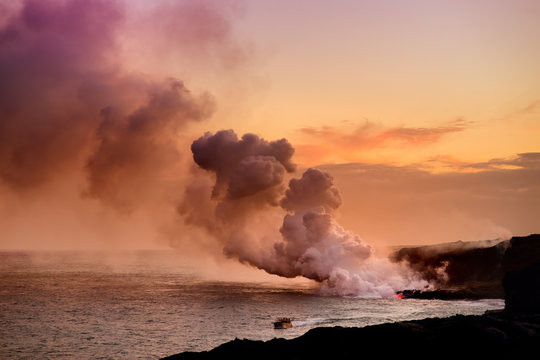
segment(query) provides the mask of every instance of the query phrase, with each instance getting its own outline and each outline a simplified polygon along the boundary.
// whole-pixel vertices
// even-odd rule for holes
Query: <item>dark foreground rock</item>
[[[513,314],[501,312],[487,314],[480,316],[455,316],[443,319],[437,318],[378,325],[361,328],[344,328],[340,327],[312,329],[302,336],[291,340],[275,339],[268,341],[235,340],[222,345],[208,352],[194,353],[184,353],[172,356],[165,359],[347,359],[360,358],[375,355],[380,358],[391,356],[408,359],[439,358],[479,356],[483,359],[516,358],[525,358],[531,354],[537,354],[540,349],[540,314]]]
[[[503,279],[503,283],[505,291],[505,310],[508,312],[519,312],[540,313],[540,260],[528,266],[515,271],[510,271],[506,273]]]
[[[396,295],[400,295],[402,299],[409,299],[411,298],[416,299],[435,300],[433,299],[442,300],[458,300],[465,299],[469,300],[484,299],[487,297],[482,296],[482,292],[478,292],[467,289],[460,290],[456,289],[451,290],[408,290],[398,291]]]

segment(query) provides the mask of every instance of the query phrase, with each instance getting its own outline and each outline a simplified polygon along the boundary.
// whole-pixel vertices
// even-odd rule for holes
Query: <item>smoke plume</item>
[[[158,192],[177,170],[180,154],[178,143],[180,132],[186,124],[207,119],[214,113],[215,101],[208,93],[194,94],[180,81],[172,78],[163,80],[123,70],[121,33],[124,29],[126,10],[122,3],[99,0],[39,1],[26,0],[18,11],[14,10],[0,30],[0,161],[0,180],[16,192],[38,191],[44,185],[66,175],[81,174],[86,181],[82,194],[122,211],[128,211],[146,202],[146,198],[154,200],[164,196]],[[187,48],[192,49],[197,42],[206,47],[205,41],[216,42],[213,38],[197,32],[192,34]],[[213,8],[209,2],[202,6],[191,6],[191,14],[201,10],[211,23]],[[214,13],[214,20],[222,26],[227,20]],[[173,34],[168,37],[179,36],[187,43],[186,34]],[[185,11],[184,7],[179,6],[169,11]],[[182,25],[188,28],[195,25],[189,22]],[[226,47],[225,38],[221,47]]]
[[[145,188],[158,185],[159,176],[178,161],[180,155],[175,145],[175,141],[182,126],[187,122],[204,120],[212,114],[214,106],[212,99],[207,93],[195,98],[181,82],[172,79],[167,86],[154,86],[150,93],[148,104],[142,106],[126,116],[113,107],[107,107],[101,110],[101,121],[96,132],[96,139],[100,143],[87,162],[89,186],[87,195],[107,201],[119,208],[125,209],[130,207],[130,194],[141,193]]]
[[[417,285],[398,273],[398,265],[374,257],[372,247],[355,234],[339,225],[333,213],[341,204],[341,196],[329,173],[313,168],[307,169],[299,179],[291,179],[286,189],[284,183],[284,175],[296,169],[291,160],[294,150],[285,139],[269,142],[253,134],[246,134],[240,140],[232,130],[223,130],[214,134],[208,133],[193,142],[191,149],[195,163],[216,176],[212,190],[207,186],[191,184],[179,209],[187,223],[203,228],[219,241],[227,255],[276,275],[290,278],[301,276],[320,282],[325,293],[354,295],[372,297],[393,297],[396,290]]]
[[[285,171],[290,172],[295,171],[295,165],[290,161],[295,149],[284,139],[272,142],[268,142],[253,134],[246,134],[239,140],[233,130],[222,130],[213,135],[208,133],[194,142],[191,147],[194,160],[202,169],[213,171],[216,175],[216,182],[212,193],[213,197],[219,197],[225,195],[232,199],[253,195],[274,188],[282,183]]]
[[[115,52],[116,46],[114,38],[115,30],[121,19],[118,9],[105,1],[71,1],[64,4],[44,1],[26,1],[20,12],[12,17],[0,31],[0,101],[0,178],[14,188],[22,189],[40,185],[77,159],[85,148],[96,122],[95,105],[103,104],[104,93],[89,90],[100,88],[108,89],[111,85],[107,80],[114,72],[108,57]],[[99,28],[99,35],[94,30]]]
[[[250,61],[244,42],[236,40],[235,21],[239,14],[233,1],[204,0],[195,2],[190,0],[142,2],[119,0],[16,0],[0,3],[0,229],[0,245],[10,248],[67,248],[74,249],[127,247],[152,248],[168,244],[169,236],[163,229],[178,220],[175,206],[182,194],[188,172],[185,165],[191,141],[190,128],[214,115],[222,92],[216,83],[225,87],[233,83],[237,89],[246,82],[244,70]],[[231,189],[233,195],[240,196],[239,190]],[[213,89],[211,95],[204,89]]]

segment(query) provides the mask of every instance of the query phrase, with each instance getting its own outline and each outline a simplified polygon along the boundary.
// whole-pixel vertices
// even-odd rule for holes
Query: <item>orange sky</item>
[[[74,35],[89,56],[72,55],[65,28],[52,31],[43,43],[59,46],[70,55],[64,60],[72,78],[47,83],[51,71],[29,75],[22,62],[11,62],[20,51],[47,68],[50,54],[37,46],[38,33],[8,41],[13,58],[0,59],[5,74],[27,74],[9,80],[18,86],[5,89],[21,89],[31,105],[15,117],[32,124],[28,117],[55,107],[51,131],[44,125],[26,133],[28,127],[10,121],[12,101],[1,110],[7,125],[0,127],[12,144],[0,149],[0,163],[6,169],[0,182],[0,248],[46,248],[115,246],[141,248],[167,245],[170,234],[183,230],[174,205],[181,197],[192,167],[189,144],[208,130],[234,129],[237,134],[254,133],[268,140],[287,138],[296,150],[293,160],[302,168],[320,165],[334,175],[344,201],[340,213],[343,224],[374,244],[424,243],[505,236],[538,232],[533,214],[539,214],[539,160],[533,153],[540,152],[540,3],[535,0],[430,1],[283,0],[174,2],[137,0],[120,2],[116,13],[98,16],[110,6],[97,1],[95,22],[108,33],[99,40],[83,31]],[[80,75],[96,73],[103,77],[92,86],[115,86],[112,95],[124,109],[109,119],[134,117],[148,89],[157,101],[168,94],[167,78],[173,77],[184,82],[188,106],[206,108],[202,113],[189,113],[185,121],[165,123],[169,132],[156,131],[146,138],[130,137],[118,147],[141,146],[171,150],[157,161],[145,152],[135,154],[147,169],[119,173],[104,191],[89,187],[83,157],[96,144],[89,139],[95,131],[93,120],[101,110],[90,108],[107,94],[96,95],[82,105],[73,105],[89,87],[75,87]],[[72,112],[86,121],[73,128],[74,137],[38,151],[29,159],[12,155],[38,142],[40,131],[48,135],[71,124]],[[13,179],[19,179],[42,167],[41,159],[53,159],[46,175],[27,178],[31,190],[13,187]],[[0,6],[0,24],[4,26],[23,6],[20,0]],[[102,139],[121,137],[126,129],[101,123]],[[119,148],[102,146],[91,158]],[[30,97],[40,86],[48,91],[41,97]],[[105,193],[115,195],[114,201],[99,198]],[[7,26],[3,31],[6,39],[14,35]],[[118,206],[133,209],[130,215],[118,210]],[[78,28],[77,18],[65,25]],[[134,191],[141,195],[136,202],[130,197]],[[76,142],[84,143],[83,148],[73,151]],[[57,211],[50,211],[50,203],[57,202]],[[90,179],[100,179],[96,169]],[[141,180],[127,184],[142,173]],[[152,100],[144,111],[153,110]],[[23,161],[12,168],[14,159]]]
[[[246,17],[256,44],[268,55],[263,72],[269,83],[264,103],[258,108],[264,124],[271,123],[267,132],[279,137],[285,130],[297,145],[321,145],[327,153],[328,144],[337,151],[322,157],[319,161],[393,161],[402,163],[423,161],[433,155],[451,155],[464,161],[477,161],[537,150],[540,142],[540,66],[540,5],[534,1],[407,1],[347,1],[327,2],[323,1],[275,2],[263,1],[250,5],[251,14]],[[424,141],[364,143],[358,140],[356,149],[350,142],[344,145],[332,136],[327,140],[307,135],[304,129],[333,128],[333,132],[353,137],[368,123],[380,127],[372,129],[372,135],[377,137],[397,129],[440,129],[461,120],[461,129]],[[304,153],[300,150],[298,155],[315,165],[317,161],[310,149]],[[286,6],[288,11],[278,11],[280,6]]]
[[[137,26],[136,35],[125,41],[139,52],[125,62],[132,68],[157,75],[178,75],[194,88],[209,89],[218,98],[219,107],[214,117],[195,129],[200,131],[233,128],[239,133],[254,132],[269,138],[286,137],[297,146],[297,161],[310,165],[328,162],[338,163],[355,161],[408,163],[426,161],[434,156],[451,156],[463,161],[486,161],[492,158],[537,151],[540,140],[540,66],[540,6],[535,0],[503,1],[348,1],[282,1],[259,0],[221,2],[220,11],[232,20],[231,27],[217,30],[227,34],[227,46],[215,45],[224,39],[198,50],[195,57],[183,58],[180,51],[172,50],[166,38],[155,41],[156,26]],[[407,129],[433,133],[456,122],[461,122],[459,131],[449,131],[422,141],[352,141],[369,123],[371,140]],[[331,130],[333,135],[322,141],[321,130]],[[148,9],[148,3],[141,0],[139,9]],[[141,56],[141,42],[149,44]],[[347,136],[346,144],[339,142]]]

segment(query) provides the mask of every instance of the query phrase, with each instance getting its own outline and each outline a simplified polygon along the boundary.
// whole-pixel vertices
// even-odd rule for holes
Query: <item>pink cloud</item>
[[[435,127],[408,127],[404,126],[391,128],[382,127],[368,121],[351,132],[343,130],[330,126],[322,126],[318,128],[309,127],[300,129],[302,133],[316,139],[323,139],[327,142],[334,142],[335,146],[349,148],[372,148],[383,147],[391,144],[395,145],[418,146],[433,143],[438,141],[444,136],[448,134],[464,131],[469,127],[471,123],[461,119],[460,119]]]

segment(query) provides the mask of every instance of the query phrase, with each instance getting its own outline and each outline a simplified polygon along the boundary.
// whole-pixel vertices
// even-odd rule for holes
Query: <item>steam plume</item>
[[[107,79],[115,75],[108,57],[116,52],[115,30],[122,18],[118,8],[106,1],[79,1],[68,1],[64,4],[46,1],[26,1],[21,11],[8,21],[0,31],[0,122],[0,178],[14,188],[23,189],[39,185],[51,178],[55,173],[76,161],[87,144],[96,120],[93,106],[102,104],[107,91],[96,92],[89,89],[109,89],[110,84]]]
[[[124,117],[117,108],[107,107],[101,110],[101,121],[95,135],[100,144],[87,161],[89,187],[86,194],[109,202],[119,208],[130,208],[130,194],[139,193],[146,187],[157,184],[156,177],[178,161],[179,153],[174,143],[180,129],[186,122],[203,120],[210,116],[214,109],[213,100],[207,93],[195,98],[182,83],[176,80],[171,80],[168,86],[160,85],[151,90],[148,103]]]
[[[268,142],[253,134],[245,134],[240,141],[233,130],[222,130],[213,135],[208,133],[194,142],[191,147],[195,161],[201,168],[213,171],[216,175],[216,183],[212,193],[214,197],[222,196],[225,192],[228,198],[239,198],[251,195],[274,188],[282,183],[285,171],[290,172],[295,171],[295,165],[290,161],[295,149],[284,139],[272,142]]]
[[[122,211],[130,210],[148,199],[161,200],[162,194],[156,194],[177,170],[180,152],[177,148],[180,131],[189,123],[207,119],[215,111],[215,101],[208,93],[194,94],[181,81],[174,79],[163,80],[127,71],[123,68],[121,34],[125,29],[127,9],[121,3],[101,0],[40,1],[27,0],[0,26],[0,159],[0,180],[16,192],[38,191],[43,185],[61,176],[81,176],[87,181],[83,194]],[[167,35],[169,44],[176,37],[182,43],[175,43],[177,49],[195,50],[195,43],[205,48],[217,42],[214,36],[198,31],[189,31],[192,26],[196,30],[201,27],[190,20],[181,23],[185,31],[181,34],[177,32]],[[220,16],[211,1],[200,5],[189,6],[190,14],[194,16],[200,13],[207,26],[228,27],[228,19]],[[176,12],[184,12],[189,4],[179,1],[178,6],[156,5],[156,11],[166,6],[170,17]],[[220,38],[222,48],[227,48],[229,34]]]
[[[415,286],[409,280],[397,273],[397,265],[373,257],[373,249],[358,236],[340,226],[334,217],[334,212],[341,204],[341,197],[331,175],[316,168],[307,169],[300,179],[291,179],[286,190],[283,184],[284,173],[294,171],[295,167],[291,160],[294,150],[285,139],[269,142],[252,134],[246,134],[240,140],[232,130],[224,130],[215,134],[207,133],[192,143],[193,158],[199,166],[215,174],[215,184],[206,202],[201,202],[201,192],[194,191],[197,187],[191,186],[179,210],[185,214],[187,223],[203,227],[221,243],[227,255],[276,275],[287,277],[301,276],[321,282],[323,291],[328,293],[349,294],[365,296],[393,296],[395,291],[405,286]]]

